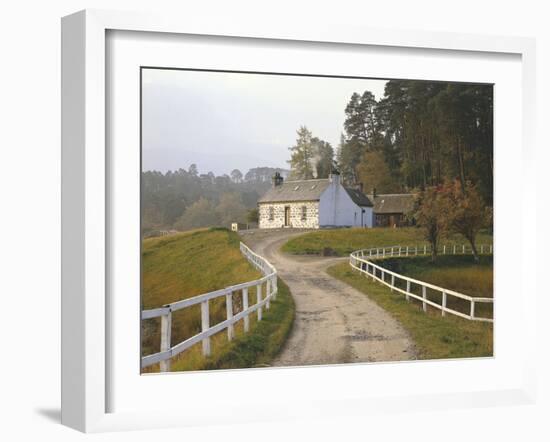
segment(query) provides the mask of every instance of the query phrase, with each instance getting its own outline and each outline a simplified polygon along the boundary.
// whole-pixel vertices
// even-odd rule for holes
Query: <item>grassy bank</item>
[[[322,254],[327,247],[334,255],[344,256],[356,250],[368,248],[397,245],[408,246],[422,246],[427,243],[424,238],[424,233],[422,229],[414,227],[394,228],[380,228],[367,229],[363,228],[322,229],[290,239],[282,248],[283,252],[294,254]],[[452,235],[442,240],[441,245],[463,244],[467,242],[459,235]],[[477,242],[481,244],[492,244],[492,235],[483,232],[478,235]]]
[[[225,229],[209,229],[144,240],[142,250],[142,309],[150,309],[232,285],[260,278],[261,274],[239,252],[239,236]],[[261,322],[251,321],[251,333],[242,339],[242,324],[236,324],[237,339],[231,342],[227,341],[226,333],[221,332],[212,338],[212,358],[203,358],[200,349],[200,343],[173,359],[172,370],[194,370],[210,368],[238,368],[252,360],[266,362],[281,346],[292,322],[294,311],[291,297],[286,287],[281,283],[280,288],[281,294]],[[201,331],[200,304],[172,313],[172,346]],[[142,355],[154,353],[160,349],[160,318],[142,321]],[[225,297],[210,301],[210,326],[214,325],[226,319]],[[242,310],[242,293],[234,293],[233,302],[236,311]],[[250,292],[250,304],[256,302],[254,290]],[[152,366],[148,371],[157,371],[159,366]],[[257,334],[267,339],[254,338]],[[265,329],[269,329],[268,335],[264,336]]]
[[[329,274],[351,285],[366,295],[395,317],[409,332],[416,345],[419,359],[436,359],[469,357],[492,356],[493,352],[493,324],[466,320],[449,314],[443,318],[440,311],[430,308],[427,313],[423,312],[420,303],[407,301],[403,295],[395,292],[377,282],[372,281],[356,271],[352,271],[350,265],[346,262],[327,269]]]
[[[480,257],[480,261],[476,263],[471,255],[445,255],[439,257],[434,264],[429,257],[390,258],[376,261],[383,267],[401,274],[473,297],[480,297],[493,298],[493,259],[492,255]],[[453,296],[448,296],[447,303],[448,307],[466,314],[470,314],[470,302]],[[475,308],[476,316],[487,317],[493,317],[493,305],[488,303],[477,303]],[[441,304],[441,292],[427,289],[427,298]],[[421,296],[421,290],[420,286],[413,284],[410,291]],[[397,281],[396,286],[405,289],[406,282]],[[413,299],[414,303],[419,302]]]

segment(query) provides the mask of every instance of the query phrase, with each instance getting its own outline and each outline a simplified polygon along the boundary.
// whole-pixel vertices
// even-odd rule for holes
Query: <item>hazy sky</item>
[[[288,168],[289,147],[295,144],[296,132],[300,125],[306,125],[313,135],[330,142],[335,149],[339,143],[345,117],[344,110],[353,92],[369,90],[379,99],[383,94],[385,80],[373,80],[286,76],[274,75],[143,69],[143,112],[143,169],[164,171],[182,168],[187,169],[191,163],[196,163],[200,173],[214,172],[217,176],[237,168],[244,173],[250,168],[264,166]]]

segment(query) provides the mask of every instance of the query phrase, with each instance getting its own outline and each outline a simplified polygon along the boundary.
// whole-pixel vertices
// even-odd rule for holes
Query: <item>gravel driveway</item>
[[[273,362],[274,366],[320,365],[327,364],[357,362],[397,361],[415,359],[414,344],[407,332],[393,317],[362,293],[348,285],[328,275],[325,270],[330,266],[348,259],[344,258],[297,256],[284,254],[279,249],[292,236],[303,234],[304,230],[255,230],[242,233],[243,241],[257,253],[265,257],[277,268],[279,276],[285,281],[290,288],[296,305],[296,317],[290,336],[278,357]]]

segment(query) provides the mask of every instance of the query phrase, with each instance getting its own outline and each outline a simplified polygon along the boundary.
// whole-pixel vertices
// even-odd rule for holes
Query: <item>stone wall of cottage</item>
[[[289,227],[298,228],[319,228],[319,204],[316,200],[315,202],[300,202],[278,203],[263,203],[259,204],[259,228],[263,229],[284,227],[285,221],[285,207],[290,207],[290,218]],[[273,219],[270,219],[270,207],[273,207]],[[303,207],[305,207],[306,215],[304,220],[303,213]]]

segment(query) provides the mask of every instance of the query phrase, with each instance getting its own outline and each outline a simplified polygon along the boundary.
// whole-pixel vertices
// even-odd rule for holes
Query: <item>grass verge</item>
[[[377,282],[374,282],[358,272],[352,270],[349,264],[345,262],[328,268],[328,274],[352,286],[362,292],[397,319],[410,334],[416,345],[418,359],[436,359],[493,356],[493,324],[466,320],[449,314],[442,318],[440,310],[430,309],[425,314],[419,304],[414,302],[408,302],[403,295],[393,291]]]
[[[261,274],[240,253],[238,235],[225,229],[214,228],[188,232],[166,237],[147,239],[143,241],[142,254],[142,309],[149,309],[232,285],[260,278]],[[235,326],[236,339],[228,343],[225,330],[211,337],[212,357],[204,358],[198,344],[174,358],[171,371],[222,368],[237,368],[269,363],[269,359],[283,344],[292,323],[294,312],[293,302],[287,287],[281,281],[277,300],[271,303],[271,310],[264,310],[264,319],[260,322],[251,317],[250,333],[244,335],[242,321]],[[172,346],[201,331],[200,304],[172,313]],[[160,318],[142,321],[142,355],[154,353],[160,349]],[[225,297],[210,301],[210,326],[214,325],[226,319]],[[234,314],[242,310],[242,292],[233,294]],[[253,289],[249,295],[250,306],[256,302],[256,293]],[[158,372],[158,364],[147,368],[144,372]]]
[[[293,254],[321,254],[328,248],[336,256],[345,256],[356,250],[368,248],[399,245],[404,246],[419,246],[427,245],[422,229],[415,227],[391,228],[381,228],[356,228],[322,229],[292,238],[282,246],[282,252]],[[459,235],[450,235],[442,240],[441,245],[465,244],[466,240]],[[492,244],[493,236],[486,232],[481,232],[477,238],[478,244]]]

